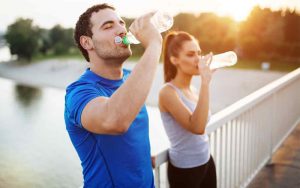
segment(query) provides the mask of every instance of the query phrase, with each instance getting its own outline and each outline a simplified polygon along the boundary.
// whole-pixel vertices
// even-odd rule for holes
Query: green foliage
[[[61,26],[60,25],[56,25],[49,31],[50,45],[52,49],[54,54],[58,55],[65,54],[69,52],[70,48],[75,47],[75,45],[73,39],[73,35],[74,29],[65,29]]]
[[[204,53],[208,53],[208,52],[212,51],[216,53],[222,52],[234,49],[236,45],[236,41],[237,25],[233,20],[228,17],[220,17],[212,13],[203,13],[198,16],[191,14],[186,13],[182,13],[177,15],[174,19],[174,23],[173,30],[182,30],[190,33],[197,38]]]
[[[285,41],[291,43],[300,43],[300,22],[299,15],[294,11],[287,11],[286,13],[285,11],[285,16],[283,17],[284,21],[284,33]]]
[[[199,28],[195,26],[195,21],[196,23],[197,18],[194,14],[184,13],[180,13],[174,17],[174,24],[172,28],[173,30],[184,31],[188,32],[194,35],[197,30]]]
[[[287,10],[283,11],[272,11],[267,8],[263,9],[259,7],[255,7],[250,14],[247,20],[241,24],[238,38],[239,44],[239,48],[243,57],[270,60],[280,60],[284,59],[290,61],[294,61],[300,58],[300,16],[294,11]]]
[[[37,52],[38,48],[38,43],[39,39],[38,37],[39,33],[39,29],[38,27],[33,25],[33,20],[29,19],[24,19],[20,18],[16,20],[16,22],[8,26],[7,31],[5,35],[5,38],[9,46],[11,53],[17,55],[19,59],[23,59],[23,58],[30,61],[33,55]]]
[[[21,18],[16,20],[16,22],[10,25],[7,30],[5,37],[6,41],[9,45],[11,53],[18,55],[18,59],[25,59],[28,61],[30,61],[34,55],[42,54],[45,55],[53,54],[55,55],[70,54],[74,52],[75,45],[73,39],[73,35],[74,29],[70,28],[66,29],[59,25],[54,26],[53,28],[49,30],[37,27],[33,25],[33,21],[30,19],[23,19]]]
[[[47,53],[51,48],[51,40],[49,34],[49,30],[43,29],[41,28],[39,32],[40,33],[39,37],[40,35],[39,46],[39,51],[41,54],[46,55]]]
[[[201,14],[198,18],[196,24],[198,28],[195,33],[195,35],[198,39],[204,51],[209,52],[207,51],[212,51],[216,53],[218,53],[234,49],[236,45],[235,38],[237,31],[235,22],[231,19],[227,17],[219,17],[211,13],[207,13],[205,14]]]
[[[207,53],[211,51],[215,53],[220,53],[226,51],[233,50],[237,52],[240,58],[242,58],[266,61],[295,62],[300,62],[300,15],[294,10],[283,10],[273,11],[267,8],[254,7],[248,18],[244,22],[238,23],[228,17],[222,17],[212,13],[203,13],[198,15],[186,13],[181,13],[174,17],[174,24],[171,30],[180,30],[189,32],[197,38],[203,53]],[[9,26],[5,35],[5,38],[10,47],[12,54],[17,54],[19,58],[25,58],[29,60],[35,55],[49,57],[57,55],[63,56],[67,54],[76,55],[80,54],[73,40],[74,28],[64,28],[58,24],[49,30],[40,28],[32,24],[32,20],[20,18],[14,23]],[[134,57],[138,57],[143,54],[144,50],[141,45],[131,45]],[[123,18],[128,28],[135,19],[129,18]],[[164,36],[168,32],[161,34]]]

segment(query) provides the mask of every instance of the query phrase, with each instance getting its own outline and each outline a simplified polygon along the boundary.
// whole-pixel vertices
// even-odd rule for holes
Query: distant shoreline
[[[0,63],[0,77],[1,77],[13,80],[17,83],[35,87],[51,87],[64,90],[69,84],[78,79],[81,74],[85,71],[88,66],[86,62],[81,61],[77,59],[51,59],[26,65],[19,65],[15,63],[8,62],[4,63]],[[215,72],[211,86],[211,106],[212,112],[218,111],[244,97],[287,73],[252,70],[226,69],[221,69]],[[162,65],[160,63],[154,79],[154,83],[147,98],[146,104],[152,106],[156,107],[158,103],[158,92],[164,83],[163,78],[163,70]],[[199,77],[193,78],[193,84],[197,89],[200,85],[200,81]],[[124,64],[124,68],[131,69],[136,65],[136,63],[128,62]]]
[[[12,62],[6,62],[0,64],[0,77],[11,79],[18,83],[38,87],[52,87],[60,89],[64,89],[70,82],[70,80],[75,79],[82,73],[80,72],[85,70],[87,66],[84,66],[84,64],[76,60],[46,60],[41,62],[30,64],[24,65],[20,65],[16,63]]]

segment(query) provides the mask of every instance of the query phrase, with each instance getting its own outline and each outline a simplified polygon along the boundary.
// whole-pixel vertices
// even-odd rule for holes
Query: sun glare
[[[247,19],[245,18],[247,18],[249,14],[252,9],[252,7],[248,8],[243,8],[234,10],[230,15],[232,17],[233,17],[234,20],[239,21],[243,21]]]
[[[217,13],[221,15],[224,15],[232,17],[233,19],[237,21],[241,21],[246,20],[247,16],[248,16],[252,9],[255,5],[254,1],[250,1],[234,0],[230,0],[222,1],[220,0],[219,3],[220,6],[217,7],[215,11]]]

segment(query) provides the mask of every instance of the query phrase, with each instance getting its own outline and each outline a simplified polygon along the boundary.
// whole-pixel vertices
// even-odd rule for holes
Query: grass
[[[295,62],[275,61],[268,61],[270,64],[270,71],[289,72],[294,70],[300,67],[300,62]],[[239,59],[236,65],[228,68],[236,69],[257,70],[261,70],[261,63],[265,61],[261,60],[257,60],[243,59]],[[73,54],[53,55],[54,54],[46,55],[38,55],[33,58],[32,63],[50,59],[78,59],[84,61],[85,61],[84,57],[80,54],[79,53],[75,53]],[[140,58],[140,56],[131,56],[127,61],[137,62]]]
[[[290,63],[292,62],[276,61],[266,61],[270,63],[270,71],[289,72],[294,70],[300,67],[300,63],[298,62]],[[238,69],[257,70],[261,70],[261,64],[265,61],[259,60],[254,60],[244,59],[240,59],[235,66],[229,68]]]
[[[82,54],[68,54],[56,55],[52,54],[48,55],[43,55],[39,54],[39,55],[34,56],[32,60],[32,62],[36,62],[50,59],[77,59],[85,61],[85,60]],[[130,61],[138,61],[140,58],[140,56],[132,56],[127,59]]]
[[[74,54],[68,54],[56,55],[52,54],[48,55],[42,55],[40,54],[34,57],[33,57],[32,61],[33,63],[46,60],[53,59],[75,59],[84,60],[84,58],[81,54],[77,54],[78,53]]]

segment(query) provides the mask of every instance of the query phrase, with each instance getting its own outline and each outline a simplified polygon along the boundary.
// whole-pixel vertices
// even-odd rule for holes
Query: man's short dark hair
[[[91,16],[94,12],[98,12],[100,10],[108,8],[114,10],[116,9],[112,6],[105,3],[104,3],[102,4],[95,5],[89,8],[81,15],[80,16],[76,24],[75,30],[74,33],[74,38],[77,46],[80,50],[83,55],[88,62],[90,61],[87,51],[81,46],[80,41],[80,37],[84,35],[85,36],[93,37],[92,36],[93,34],[91,30],[92,25],[90,20]]]

